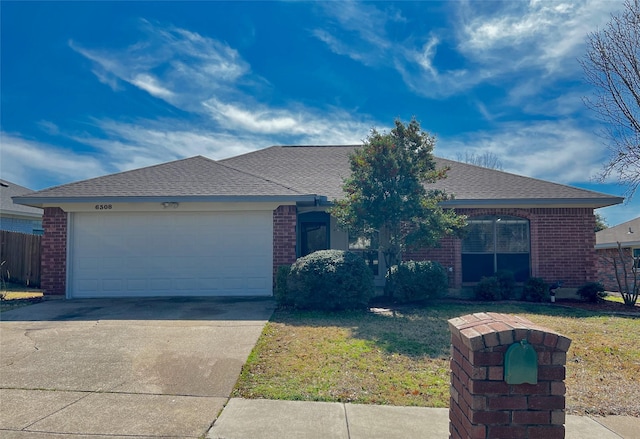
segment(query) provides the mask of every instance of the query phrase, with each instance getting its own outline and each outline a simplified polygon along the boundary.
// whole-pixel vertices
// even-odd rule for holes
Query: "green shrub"
[[[385,288],[387,294],[401,302],[408,302],[419,301],[441,296],[447,291],[448,285],[448,278],[446,270],[440,263],[431,261],[407,261],[393,267],[387,274]]]
[[[288,298],[287,293],[287,278],[292,267],[288,265],[283,265],[278,267],[276,275],[276,283],[274,291],[274,295],[276,300],[278,304],[283,305],[292,305],[292,301]]]
[[[524,285],[522,293],[522,300],[532,302],[541,302],[550,300],[550,295],[548,289],[548,284],[544,282],[543,278],[532,277],[527,280]]]
[[[353,253],[337,250],[321,250],[300,258],[292,265],[286,281],[286,301],[299,309],[336,310],[366,308],[374,292],[373,275],[363,258]]]
[[[474,288],[474,295],[477,300],[493,301],[501,299],[501,294],[499,280],[495,275],[490,277],[482,277],[480,281],[479,281]]]
[[[515,288],[515,278],[513,272],[506,270],[499,270],[494,276],[488,277],[483,277],[474,288],[474,295],[476,299],[492,301],[499,300],[508,299],[513,296]]]
[[[603,299],[607,294],[604,287],[601,283],[597,282],[588,282],[580,287],[577,291],[577,294],[584,300],[595,303]]]
[[[514,296],[516,284],[515,277],[513,272],[508,270],[499,270],[495,275],[498,281],[500,293],[500,298],[504,300],[512,298]]]

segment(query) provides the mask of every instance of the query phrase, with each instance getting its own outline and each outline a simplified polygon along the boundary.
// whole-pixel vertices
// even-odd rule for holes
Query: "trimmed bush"
[[[401,302],[407,302],[420,301],[441,296],[447,291],[448,285],[448,277],[445,269],[440,263],[431,261],[408,261],[392,267],[386,278],[386,284],[385,288],[388,295],[396,299]]]
[[[490,277],[482,277],[480,281],[479,281],[474,288],[474,295],[477,300],[493,301],[501,299],[501,293],[499,281],[495,275]]]
[[[588,282],[579,288],[576,293],[584,300],[594,303],[601,301],[607,294],[604,287],[601,283],[597,282]]]
[[[500,298],[504,300],[510,299],[514,296],[516,284],[515,277],[513,272],[508,270],[499,270],[495,275],[498,281],[500,293]]]
[[[274,295],[276,300],[278,304],[283,305],[292,305],[291,301],[287,298],[287,278],[291,270],[291,266],[287,265],[283,265],[278,267],[276,275],[276,283],[274,291]]]
[[[483,277],[474,288],[474,294],[476,299],[481,300],[494,301],[499,300],[510,299],[513,295],[516,286],[514,274],[510,271],[506,270],[502,270],[497,272],[494,276],[488,277]]]
[[[550,300],[550,296],[548,288],[549,286],[542,278],[532,277],[527,280],[524,285],[522,293],[522,300],[532,302],[541,302]]]
[[[373,275],[365,261],[358,254],[337,250],[321,250],[300,258],[292,265],[286,281],[286,295],[284,303],[289,303],[299,309],[311,309],[332,311],[348,309],[363,309],[367,307],[369,301],[374,294]]]

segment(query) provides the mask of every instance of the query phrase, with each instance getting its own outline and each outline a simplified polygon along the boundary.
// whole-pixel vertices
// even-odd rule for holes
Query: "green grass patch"
[[[518,304],[463,304],[442,302],[426,308],[373,309],[369,312],[326,313],[279,310],[275,312],[247,361],[234,391],[234,397],[346,402],[433,407],[447,407],[449,402],[449,367],[450,337],[447,320],[465,314],[489,311],[521,315],[539,324],[564,334],[573,340],[567,359],[567,408],[573,413],[622,414],[640,416],[640,319],[626,316],[616,316],[550,305]]]

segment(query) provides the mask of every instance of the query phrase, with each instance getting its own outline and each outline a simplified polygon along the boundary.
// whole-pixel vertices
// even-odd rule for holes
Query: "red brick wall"
[[[273,270],[275,275],[279,266],[292,264],[296,259],[296,236],[297,215],[296,206],[286,206],[282,205],[273,211]]]
[[[549,439],[565,437],[565,374],[566,354],[572,340],[547,329],[537,326],[528,320],[517,316],[492,313],[478,313],[449,320],[452,344],[450,402],[450,439],[494,438],[498,439],[511,438]],[[525,339],[535,350],[537,355],[537,384],[508,384],[504,378],[504,355],[511,344]]]
[[[607,291],[619,291],[619,286],[616,279],[615,269],[613,265],[613,259],[615,258],[618,264],[618,275],[624,287],[624,273],[621,263],[626,264],[627,270],[627,281],[631,289],[634,284],[634,281],[631,269],[633,262],[632,252],[630,248],[622,248],[622,258],[617,248],[613,249],[600,249],[596,250],[597,281],[601,282]]]
[[[414,260],[418,261],[427,260],[436,261],[443,265],[447,270],[449,278],[449,285],[453,288],[458,288],[462,282],[461,242],[461,240],[453,237],[446,237],[441,240],[439,247],[434,248],[412,249],[403,254],[403,261]]]
[[[56,207],[48,207],[44,209],[43,222],[44,233],[41,243],[42,247],[41,252],[41,287],[46,295],[64,295],[66,292],[66,254],[67,232],[67,213],[61,209]]]
[[[537,273],[532,274],[551,282],[561,279],[565,281],[564,287],[578,287],[587,282],[596,280],[595,225],[595,217],[592,209],[584,208],[560,208],[558,209],[532,209],[535,221],[536,237],[534,241],[532,232],[532,244],[538,257]]]
[[[531,247],[530,251],[531,269],[531,276],[543,278],[546,282],[565,281],[564,287],[577,288],[586,282],[597,280],[595,246],[595,217],[591,208],[532,208],[530,209],[460,209],[456,212],[469,217],[487,215],[509,215],[528,219],[530,223],[530,231]],[[454,272],[450,274],[450,288],[460,288],[462,284],[461,241],[455,238],[447,237],[442,240],[439,248],[408,252],[403,256],[404,260],[435,260],[447,267],[453,267]]]

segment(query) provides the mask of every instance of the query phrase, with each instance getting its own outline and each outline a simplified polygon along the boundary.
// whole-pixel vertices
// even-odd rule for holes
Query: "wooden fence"
[[[0,249],[0,268],[2,271],[2,278],[7,282],[17,283],[37,288],[40,287],[40,282],[41,264],[40,260],[41,250],[41,236],[1,230],[0,233],[1,240]]]

